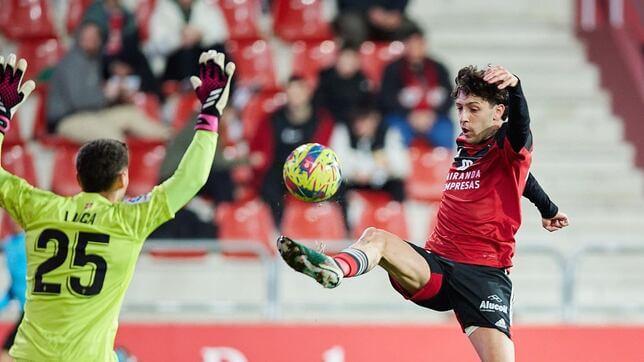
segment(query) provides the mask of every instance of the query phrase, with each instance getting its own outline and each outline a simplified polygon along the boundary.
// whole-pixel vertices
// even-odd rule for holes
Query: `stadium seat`
[[[340,240],[345,239],[346,234],[342,212],[338,204],[333,202],[309,203],[300,201],[293,198],[289,198],[286,203],[281,230],[284,235],[297,240]]]
[[[285,41],[291,42],[299,40],[324,40],[332,38],[332,33],[329,25],[323,17],[323,0],[274,0],[272,5],[273,19],[273,32],[280,38]]]
[[[389,63],[399,58],[402,54],[404,50],[404,45],[401,41],[396,41],[389,43],[379,43],[368,41],[361,45],[360,50],[362,69],[365,74],[373,83],[377,88],[380,84],[380,83],[384,69]]]
[[[299,75],[315,83],[317,82],[318,73],[322,69],[332,66],[335,62],[337,54],[337,47],[334,41],[328,40],[320,42],[314,42],[296,41],[291,47],[291,51],[293,55],[292,74]]]
[[[448,150],[444,148],[432,148],[426,145],[418,143],[410,145],[410,156],[412,164],[412,171],[410,176],[406,182],[406,191],[408,197],[415,200],[433,203],[441,200],[444,185],[446,177],[453,160],[453,154]]]
[[[6,133],[4,139],[3,143],[6,147],[6,145],[13,145],[20,144],[24,143],[24,139],[22,137],[22,133],[21,129],[22,127],[20,109],[12,118],[10,126],[10,131]]]
[[[261,4],[259,0],[217,0],[218,4],[221,9],[227,25],[230,40],[254,40],[260,38],[260,33],[256,25],[260,22],[261,12]]]
[[[273,242],[276,235],[276,232],[272,217],[267,205],[257,198],[246,201],[239,201],[227,203],[222,203],[217,206],[214,221],[218,225],[219,233],[218,237],[221,243],[232,245],[240,241],[255,242],[264,247],[271,254],[275,254],[276,252]],[[256,257],[257,255],[251,252],[235,252],[225,251],[222,255],[233,257]]]
[[[45,39],[30,39],[19,42],[17,52],[21,58],[24,58],[28,60],[28,67],[25,75],[25,79],[37,80],[38,76],[43,72],[56,66],[65,53],[64,47],[62,45],[56,38],[49,38]]]
[[[135,105],[145,113],[151,119],[158,122],[161,122],[161,105],[159,100],[156,95],[147,93],[140,92],[135,95],[133,100]]]
[[[0,209],[0,240],[3,240],[7,237],[17,233],[20,229],[18,225],[14,222],[10,215],[4,210]]]
[[[367,227],[374,227],[386,230],[397,235],[403,239],[408,239],[408,229],[403,207],[402,203],[391,200],[390,195],[384,192],[363,191],[354,193],[352,200],[354,202],[358,201],[363,205],[363,209],[358,221],[353,229],[354,238],[358,238]]]
[[[160,167],[165,155],[165,146],[157,142],[153,142],[138,140],[128,140],[128,145],[130,161],[129,168],[129,184],[127,194],[131,196],[136,196],[145,194],[151,191],[154,186],[158,184]]]
[[[245,41],[231,41],[228,42],[228,50],[237,67],[236,76],[238,85],[262,89],[272,89],[276,87],[276,82],[275,69],[273,61],[273,54],[269,45],[265,40]]]
[[[196,112],[200,109],[200,104],[198,98],[195,97],[193,92],[178,95],[178,99],[175,107],[174,114],[171,121],[171,127],[174,133],[179,133],[186,123],[190,121],[190,117]]]
[[[94,0],[69,0],[66,14],[66,29],[69,34],[73,34],[80,23],[85,12],[85,11]]]
[[[252,97],[241,112],[241,118],[243,126],[243,132],[245,140],[252,140],[261,122],[266,121],[269,115],[286,102],[285,93],[276,89],[261,91]]]
[[[79,146],[69,143],[63,141],[56,145],[54,151],[54,157],[51,189],[54,193],[65,196],[70,196],[82,191],[76,179],[75,159]]]
[[[32,185],[37,187],[37,179],[33,159],[27,148],[20,144],[13,145],[5,145],[2,154],[2,167],[11,173],[24,179]]]
[[[37,39],[48,38],[55,38],[57,35],[51,19],[52,15],[50,5],[50,1],[44,0],[6,0],[2,2],[2,10],[0,13],[0,23],[4,24],[3,33],[9,38],[15,40]]]

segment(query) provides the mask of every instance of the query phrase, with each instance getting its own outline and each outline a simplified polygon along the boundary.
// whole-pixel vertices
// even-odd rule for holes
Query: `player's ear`
[[[77,181],[81,188],[82,190],[83,188],[83,187],[80,176],[78,173],[76,173],[76,177]]]
[[[127,187],[129,183],[129,176],[128,169],[126,168],[119,172],[118,176],[116,180],[116,184],[114,185],[114,189],[116,189],[127,188]]]
[[[494,120],[502,121],[503,117],[506,107],[504,104],[498,104],[494,106]]]

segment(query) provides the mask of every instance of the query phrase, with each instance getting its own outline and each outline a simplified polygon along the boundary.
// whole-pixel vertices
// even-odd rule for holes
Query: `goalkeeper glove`
[[[30,80],[26,82],[20,87],[23,75],[27,67],[27,63],[25,59],[20,59],[16,65],[16,54],[10,54],[5,64],[5,57],[0,56],[0,131],[3,135],[10,129],[10,120],[20,105],[26,100],[29,95],[35,88],[35,83]]]
[[[219,119],[228,100],[230,88],[231,79],[235,69],[235,64],[230,62],[224,66],[225,62],[224,55],[213,50],[201,54],[199,60],[199,77],[191,76],[190,80],[196,94],[202,105],[201,112],[198,117],[195,129],[217,132]]]

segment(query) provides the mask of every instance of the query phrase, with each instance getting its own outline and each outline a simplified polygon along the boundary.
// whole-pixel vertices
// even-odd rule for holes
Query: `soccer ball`
[[[293,150],[286,160],[283,169],[283,177],[286,187],[291,194],[302,201],[313,202],[318,202],[326,200],[333,196],[337,191],[341,183],[341,173],[338,158],[334,151],[329,148],[317,143],[308,143],[300,146]]]

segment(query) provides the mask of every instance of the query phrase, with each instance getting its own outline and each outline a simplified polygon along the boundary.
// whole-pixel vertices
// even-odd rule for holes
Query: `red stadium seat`
[[[219,230],[219,238],[221,243],[232,245],[240,241],[255,242],[264,247],[271,254],[275,254],[276,251],[273,242],[276,235],[276,231],[270,211],[266,204],[258,199],[254,199],[247,201],[240,201],[228,203],[222,203],[217,206],[215,217],[215,222],[218,226]],[[258,255],[251,252],[231,252],[227,251],[222,254],[227,256],[240,257],[253,257]]]
[[[444,148],[432,148],[425,145],[413,144],[410,148],[410,156],[412,164],[412,172],[406,183],[406,189],[408,197],[416,200],[430,202],[437,202],[441,200],[446,177],[453,160],[453,156],[451,152]]]
[[[128,144],[130,164],[129,165],[129,184],[127,194],[133,196],[143,195],[151,191],[154,186],[158,184],[160,167],[165,155],[165,146],[157,142],[141,141],[133,141],[129,140]]]
[[[345,239],[346,234],[342,212],[338,204],[332,202],[312,203],[303,202],[289,197],[285,207],[281,230],[284,235],[297,240],[338,240]]]
[[[323,0],[273,0],[273,29],[275,34],[283,40],[290,42],[300,40],[323,40],[332,38],[332,33],[329,25],[323,17]]]
[[[320,42],[312,42],[298,41],[294,43],[291,48],[293,59],[292,73],[303,77],[316,83],[319,71],[322,69],[332,66],[335,62],[337,55],[337,47],[334,41],[328,40]]]
[[[172,130],[176,133],[180,132],[186,123],[190,121],[190,117],[196,112],[200,109],[200,105],[199,100],[195,97],[194,93],[187,93],[179,95],[171,122],[171,126]]]
[[[264,40],[258,40],[254,41],[228,41],[228,50],[237,66],[236,74],[238,85],[264,89],[272,89],[276,87],[276,79],[272,51],[268,43]]]
[[[81,191],[81,189],[77,181],[76,176],[75,159],[79,146],[62,142],[56,146],[54,152],[53,172],[51,189],[54,193],[65,196],[69,196],[74,195]]]
[[[140,109],[151,119],[158,122],[161,122],[161,105],[157,95],[140,92],[134,96],[134,104]]]
[[[17,233],[20,231],[20,228],[7,212],[1,209],[0,210],[0,240],[4,240],[7,237]]]
[[[51,20],[52,16],[50,6],[50,1],[42,0],[4,0],[2,3],[2,10],[0,13],[0,23],[4,24],[3,32],[8,38],[16,40],[51,38],[55,38],[57,35],[55,29]]]
[[[266,121],[269,115],[285,103],[286,99],[285,93],[279,90],[275,89],[261,92],[253,96],[243,109],[241,114],[241,118],[243,125],[243,132],[245,140],[252,140],[261,122]]]
[[[66,24],[66,28],[68,33],[73,34],[80,23],[85,12],[85,11],[94,0],[69,0],[67,11]]]
[[[403,239],[408,239],[408,228],[403,206],[400,202],[391,200],[389,194],[382,192],[370,192],[366,191],[356,193],[354,197],[359,198],[362,203],[364,208],[358,222],[353,229],[354,238],[358,238],[367,227],[374,227],[386,230],[397,235]]]
[[[65,53],[64,48],[60,42],[55,38],[46,38],[48,39],[29,40],[21,41],[18,45],[17,53],[23,58],[27,59],[29,64],[25,78],[28,79],[36,80],[40,73],[56,66]]]
[[[32,185],[37,187],[37,179],[32,157],[27,148],[19,144],[11,146],[5,145],[2,154],[2,167],[11,173],[24,179]]]
[[[6,133],[3,141],[4,145],[12,145],[21,144],[25,142],[22,136],[20,116],[20,110],[12,118],[10,126],[10,131]]]
[[[379,86],[384,68],[391,62],[398,59],[402,54],[404,50],[404,45],[401,41],[396,41],[389,43],[376,43],[368,41],[361,45],[360,49],[362,69],[366,76],[372,81],[374,85]]]
[[[227,24],[230,40],[254,40],[260,38],[260,33],[256,24],[260,23],[261,9],[261,5],[259,0],[218,0],[218,4],[221,9]]]
[[[39,140],[41,140],[47,136],[48,136],[47,125],[46,104],[48,89],[47,85],[44,83],[39,84],[35,91],[30,97],[35,99],[37,103],[35,116],[33,133],[33,137]]]

